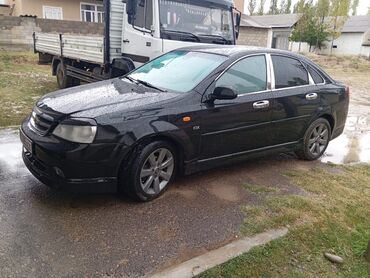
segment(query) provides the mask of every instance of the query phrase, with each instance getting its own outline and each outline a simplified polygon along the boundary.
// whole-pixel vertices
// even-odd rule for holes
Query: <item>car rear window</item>
[[[297,86],[308,85],[309,83],[308,73],[302,63],[298,60],[293,58],[282,56],[272,55],[272,60],[274,68],[275,78],[275,87],[276,89],[292,87]]]
[[[307,68],[312,78],[315,83],[316,84],[320,84],[324,83],[324,79],[321,76],[314,68],[309,65],[307,65]]]

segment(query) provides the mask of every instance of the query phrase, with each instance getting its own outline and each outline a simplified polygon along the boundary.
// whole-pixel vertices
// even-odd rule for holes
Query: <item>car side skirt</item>
[[[296,146],[301,142],[299,141],[293,141],[295,142],[290,142],[282,144],[255,149],[236,153],[215,157],[200,160],[185,162],[185,169],[184,174],[186,175],[201,171],[207,170],[215,167],[229,165],[227,164],[232,164],[243,161],[264,156],[271,154],[290,151],[294,150]]]

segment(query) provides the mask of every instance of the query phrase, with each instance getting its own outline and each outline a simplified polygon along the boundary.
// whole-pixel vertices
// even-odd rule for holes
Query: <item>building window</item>
[[[95,4],[82,3],[80,4],[81,12],[81,21],[87,22],[91,22],[102,23],[104,20],[104,10],[103,5]]]
[[[63,15],[62,8],[60,7],[47,6],[43,6],[43,17],[47,19],[52,19],[61,20],[63,19]]]

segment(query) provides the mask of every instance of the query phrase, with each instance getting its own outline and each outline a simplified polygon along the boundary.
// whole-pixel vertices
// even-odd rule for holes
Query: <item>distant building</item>
[[[322,54],[326,54],[353,55],[357,55],[364,56],[370,58],[370,15],[365,15],[363,16],[350,16],[345,23],[340,31],[341,31],[341,35],[333,41],[333,48],[331,51],[331,41],[326,42],[324,47],[320,50],[315,51]],[[290,48],[291,50],[296,52],[299,51],[299,42],[292,42]],[[305,52],[309,52],[309,47],[307,43],[300,43],[300,51]]]
[[[370,57],[370,15],[366,15],[362,16],[353,16],[349,17],[341,30],[341,36],[335,40],[334,39],[332,53],[335,54],[360,55],[363,56]],[[328,42],[325,49],[321,52],[330,53],[331,43],[332,42]]]
[[[238,42],[238,44],[264,47],[282,49],[289,50],[289,38],[291,34],[293,28],[300,18],[300,14],[280,14],[278,15],[272,15],[252,16],[244,15],[242,16],[240,32]]]
[[[75,0],[0,0],[0,8],[4,5],[4,9],[0,9],[0,12],[0,14],[18,16],[34,16],[40,18],[80,21],[91,22],[95,22],[99,23],[103,21],[104,16],[103,5],[103,0],[85,0],[81,1]],[[1,12],[3,10],[5,10],[6,5],[6,12]]]

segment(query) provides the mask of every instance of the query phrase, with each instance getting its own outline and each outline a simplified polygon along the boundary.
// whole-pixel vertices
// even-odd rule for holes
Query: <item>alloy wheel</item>
[[[320,156],[326,148],[328,144],[329,140],[329,130],[327,126],[325,124],[321,123],[313,129],[312,134],[311,132],[310,138],[308,142],[308,146],[310,153],[314,156]]]
[[[174,172],[174,167],[175,163],[173,154],[166,148],[161,148],[152,152],[148,157],[142,167],[140,174],[140,182],[142,190],[147,194],[152,195],[158,194],[167,186],[171,179]]]

